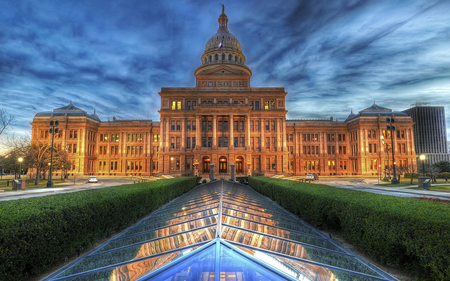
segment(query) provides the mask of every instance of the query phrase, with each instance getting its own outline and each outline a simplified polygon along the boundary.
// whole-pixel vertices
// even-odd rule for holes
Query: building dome
[[[224,12],[224,5],[222,11],[218,19],[219,25],[217,32],[210,36],[206,43],[204,55],[203,53],[202,58],[202,64],[214,63],[221,62],[244,64],[245,60],[245,56],[243,54],[241,49],[241,45],[238,39],[229,31],[227,26],[228,20],[227,16]]]

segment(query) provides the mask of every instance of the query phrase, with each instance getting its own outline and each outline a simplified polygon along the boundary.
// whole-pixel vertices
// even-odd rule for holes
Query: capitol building
[[[176,176],[209,174],[211,164],[214,164],[215,178],[229,178],[231,164],[235,164],[236,175],[304,175],[311,172],[320,175],[376,175],[393,165],[392,156],[389,160],[387,148],[394,149],[396,167],[415,163],[416,155],[414,147],[413,120],[405,113],[396,111],[374,104],[358,112],[352,113],[343,121],[328,119],[306,119],[290,120],[285,118],[290,105],[285,102],[287,93],[284,87],[251,87],[252,70],[248,66],[238,38],[229,31],[227,17],[223,10],[218,19],[218,30],[207,39],[204,52],[200,59],[201,64],[195,71],[196,83],[194,87],[161,88],[160,121],[144,120],[123,120],[115,118],[111,121],[101,121],[98,115],[84,111],[73,104],[36,114],[32,122],[32,141],[52,141],[48,123],[52,120],[59,120],[59,133],[55,135],[55,148],[66,150],[72,164],[67,173],[71,175],[135,175],[139,176],[170,175]],[[386,118],[395,117],[396,130],[391,144],[390,131],[386,131]]]

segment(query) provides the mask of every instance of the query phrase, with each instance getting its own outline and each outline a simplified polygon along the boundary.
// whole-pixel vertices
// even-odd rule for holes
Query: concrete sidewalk
[[[377,179],[322,179],[314,183],[321,184],[342,188],[351,189],[370,192],[375,193],[398,196],[405,197],[421,197],[434,198],[446,200],[450,200],[450,193],[444,192],[424,190],[420,190],[408,189],[413,187],[417,187],[417,185],[408,186],[388,187],[377,185],[378,181]],[[433,184],[433,186],[440,185],[448,185],[446,184]]]

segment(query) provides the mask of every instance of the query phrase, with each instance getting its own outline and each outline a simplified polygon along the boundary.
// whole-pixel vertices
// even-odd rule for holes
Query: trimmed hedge
[[[383,195],[366,192],[337,188],[316,184],[303,183],[262,177],[249,177],[249,185],[260,193],[272,199],[288,210],[316,227],[341,231],[343,237],[364,251],[372,257],[384,264],[409,270],[420,280],[450,280],[450,204],[445,203]]]
[[[40,274],[50,266],[91,246],[99,240],[106,238],[116,232],[125,228],[164,204],[190,190],[197,184],[195,176],[171,179],[76,192],[24,199],[0,202],[0,280],[22,280],[28,276]]]

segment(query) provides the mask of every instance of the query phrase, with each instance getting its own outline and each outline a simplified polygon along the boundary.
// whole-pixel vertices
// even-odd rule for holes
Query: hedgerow
[[[179,196],[193,188],[196,184],[196,177],[186,177],[113,187],[24,199],[0,202],[0,280],[22,280],[31,275],[36,275],[41,273],[50,266],[61,261],[91,246],[99,240],[107,237],[116,232],[125,228],[156,209],[163,204]]]
[[[318,228],[341,231],[343,237],[383,264],[409,270],[420,280],[450,280],[450,204],[384,195],[338,188],[315,184],[304,183],[260,177],[249,177],[249,185],[257,191],[275,201],[288,210]]]

